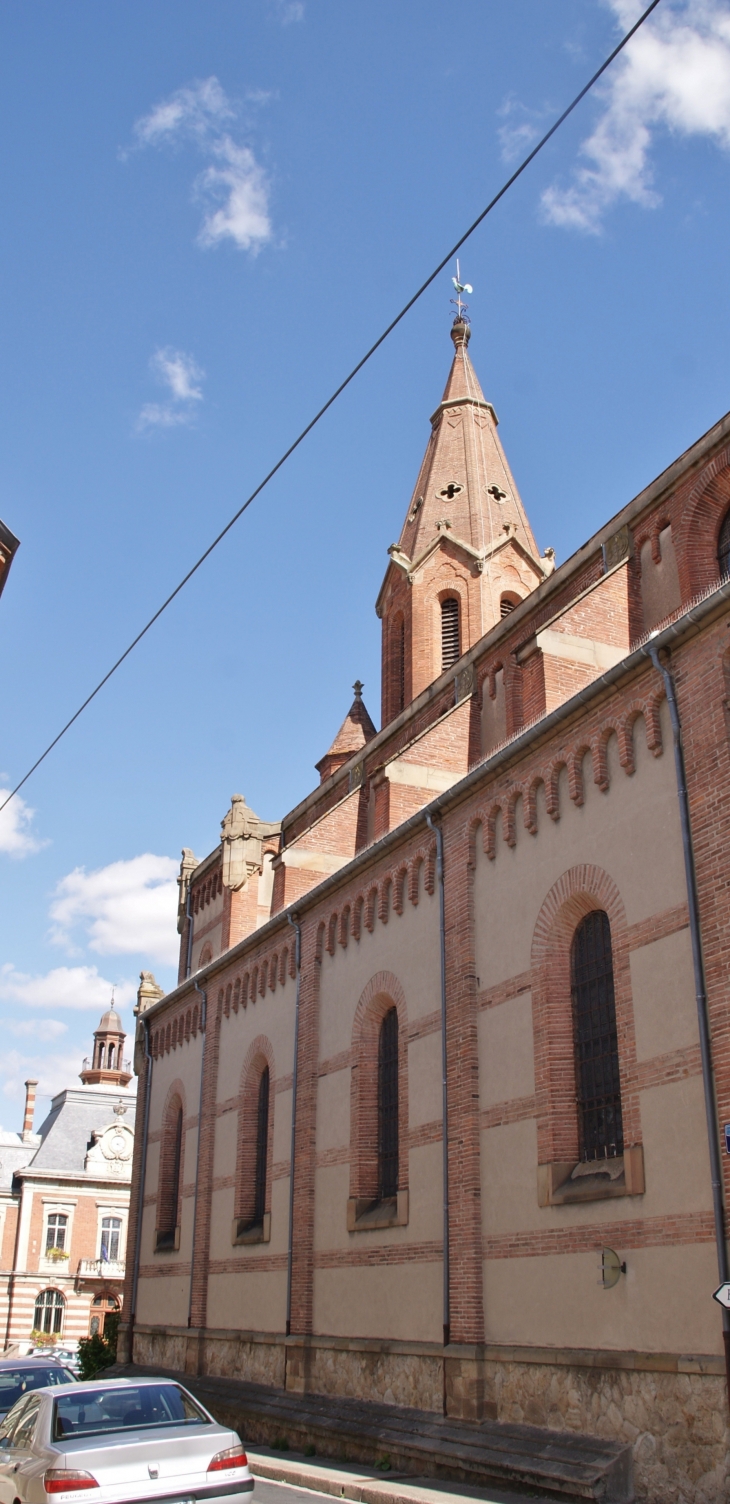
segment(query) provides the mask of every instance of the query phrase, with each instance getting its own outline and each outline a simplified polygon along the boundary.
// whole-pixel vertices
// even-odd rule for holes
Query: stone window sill
[[[395,1197],[379,1201],[366,1198],[349,1198],[347,1204],[347,1232],[368,1231],[390,1227],[407,1225],[409,1214],[409,1190],[400,1190]]]
[[[172,1233],[157,1231],[156,1238],[155,1253],[167,1253],[178,1251],[180,1246],[180,1227],[178,1224]]]
[[[538,1206],[564,1205],[643,1194],[645,1190],[643,1152],[640,1144],[625,1149],[622,1157],[596,1163],[595,1173],[590,1172],[581,1162],[554,1162],[538,1166]]]
[[[232,1234],[231,1238],[233,1246],[247,1245],[259,1243],[268,1243],[270,1239],[271,1213],[265,1213],[261,1222],[251,1225],[245,1225],[244,1218],[234,1218],[232,1225]]]

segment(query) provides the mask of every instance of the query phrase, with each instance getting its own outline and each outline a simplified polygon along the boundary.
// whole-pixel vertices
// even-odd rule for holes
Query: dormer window
[[[460,650],[460,603],[457,597],[451,596],[441,602],[441,620],[442,672],[452,667],[458,660],[461,655]]]

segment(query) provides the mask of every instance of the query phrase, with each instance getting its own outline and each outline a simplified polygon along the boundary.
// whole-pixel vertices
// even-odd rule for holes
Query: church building
[[[724,1214],[730,1174],[730,886],[730,413],[561,564],[537,543],[469,353],[470,327],[460,312],[451,330],[454,357],[397,543],[392,543],[376,609],[382,625],[381,725],[376,729],[358,683],[343,725],[317,765],[319,785],[283,818],[265,822],[236,793],[211,851],[199,861],[186,847],[180,874],[178,986],[165,997],[150,987],[140,1006],[134,1052],[140,1086],[122,1334],[133,1361],[196,1373],[233,1375],[294,1393],[358,1397],[469,1420],[508,1421],[612,1439],[631,1448],[640,1498],[725,1499],[728,1473],[727,1312],[711,1297],[728,1274]]]

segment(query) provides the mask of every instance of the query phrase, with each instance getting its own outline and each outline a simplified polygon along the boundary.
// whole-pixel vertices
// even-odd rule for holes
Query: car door
[[[37,1393],[32,1393],[27,1399],[18,1417],[13,1417],[12,1432],[5,1439],[6,1445],[2,1451],[0,1463],[0,1504],[12,1504],[15,1499],[23,1499],[25,1495],[23,1465],[28,1463],[32,1457],[32,1444],[41,1405],[41,1396]]]

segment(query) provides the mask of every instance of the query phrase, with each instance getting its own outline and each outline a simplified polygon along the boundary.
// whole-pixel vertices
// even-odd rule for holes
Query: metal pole
[[[296,984],[292,1090],[290,1165],[289,1216],[287,1266],[286,1321],[285,1332],[288,1337],[291,1333],[294,1203],[294,1183],[296,1128],[298,1066],[299,1013],[301,969],[301,927],[297,919],[287,913],[287,920],[295,931]]]
[[[443,1345],[448,1347],[450,1340],[450,1245],[449,1220],[448,1107],[447,1048],[446,1005],[445,905],[444,884],[443,833],[440,825],[435,825],[430,815],[426,813],[426,822],[436,838],[437,852],[436,874],[439,891],[440,937],[441,1023],[442,1063],[442,1115],[443,1119],[442,1148],[443,1224]]]
[[[693,851],[686,777],[680,722],[674,679],[668,667],[660,662],[656,645],[650,641],[644,649],[664,681],[673,734],[675,766],[685,870],[701,1057],[718,1269],[720,1283],[728,1281],[728,1263],[722,1185],[721,1154],[719,1141],[711,1042],[702,946],[696,873]],[[729,1405],[730,1401],[730,1312],[722,1307],[723,1332]]]

